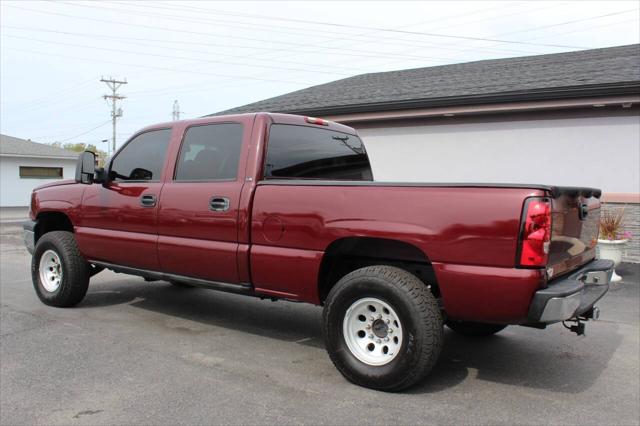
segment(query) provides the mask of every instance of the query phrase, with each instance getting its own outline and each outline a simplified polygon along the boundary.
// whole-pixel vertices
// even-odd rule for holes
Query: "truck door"
[[[130,139],[115,156],[111,163],[108,182],[103,185],[88,185],[84,192],[79,225],[76,231],[78,242],[84,254],[91,260],[100,260],[110,263],[142,269],[158,270],[157,245],[157,224],[158,202],[163,184],[163,172],[171,135],[171,128],[144,131]]]
[[[167,273],[225,283],[239,283],[237,263],[238,237],[238,221],[241,191],[244,179],[241,154],[248,151],[244,148],[248,141],[251,130],[239,122],[221,122],[212,124],[194,125],[185,130],[172,176],[167,178],[159,203],[158,224],[158,253],[161,270]]]

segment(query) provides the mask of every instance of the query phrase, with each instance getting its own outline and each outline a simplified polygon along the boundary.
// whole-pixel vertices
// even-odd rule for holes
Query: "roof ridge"
[[[565,57],[586,53],[594,53],[600,51],[610,51],[614,49],[637,47],[640,55],[640,44],[631,44],[625,45],[590,49],[584,49],[562,52],[539,54],[520,56],[516,56],[504,58],[482,59],[465,62],[461,62],[423,67],[412,68],[397,70],[384,71],[360,74],[342,79],[343,80],[350,78],[366,76],[367,75],[377,75],[398,72],[407,72],[428,69],[446,68],[447,67],[472,65],[476,64],[485,63],[511,61],[521,60],[524,61],[534,59],[547,59],[551,57]]]

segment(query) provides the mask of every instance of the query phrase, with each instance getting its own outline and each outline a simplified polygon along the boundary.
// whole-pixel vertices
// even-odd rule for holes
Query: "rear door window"
[[[194,126],[187,129],[178,159],[175,176],[175,181],[207,181],[236,180],[242,143],[243,127],[241,123],[222,123],[208,125]]]
[[[341,180],[372,180],[372,176],[370,164],[364,145],[358,136],[327,129],[293,125],[273,124],[270,129],[265,166],[265,179],[318,179]]]

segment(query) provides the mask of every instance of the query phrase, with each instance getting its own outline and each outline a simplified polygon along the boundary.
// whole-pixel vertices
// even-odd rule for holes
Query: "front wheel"
[[[91,272],[90,266],[80,253],[73,234],[65,231],[52,231],[42,236],[38,241],[35,247],[31,265],[32,280],[37,295],[42,302],[50,306],[63,307],[70,307],[75,305],[83,299],[87,291]]]
[[[354,271],[342,278],[331,290],[326,300],[323,315],[325,344],[331,359],[336,367],[349,381],[362,386],[385,391],[400,391],[423,379],[437,361],[442,345],[443,326],[439,308],[434,297],[423,282],[405,270],[389,266],[371,266]]]

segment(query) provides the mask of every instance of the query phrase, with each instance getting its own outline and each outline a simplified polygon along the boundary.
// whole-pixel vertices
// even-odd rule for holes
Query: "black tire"
[[[493,335],[501,331],[507,327],[506,325],[473,322],[455,321],[449,320],[451,321],[446,321],[446,325],[457,333],[462,335],[474,337],[484,337]]]
[[[90,266],[80,253],[76,242],[73,233],[65,231],[52,231],[42,236],[38,241],[35,247],[31,265],[32,281],[37,295],[44,304],[57,307],[70,307],[79,303],[84,297],[87,291],[90,275]],[[61,268],[61,277],[59,286],[53,291],[48,291],[43,285],[39,271],[40,261],[44,253],[51,249],[59,257]]]
[[[326,300],[323,315],[323,329],[326,348],[333,363],[346,379],[358,385],[384,391],[400,391],[422,380],[430,371],[438,359],[441,349],[443,337],[443,325],[440,310],[434,297],[425,284],[409,272],[396,267],[380,265],[367,267],[351,272],[340,280],[331,290]],[[343,324],[346,312],[355,302],[368,297],[378,299],[389,305],[397,314],[402,326],[403,338],[395,358],[383,365],[371,365],[359,360],[349,348],[344,337]]]

